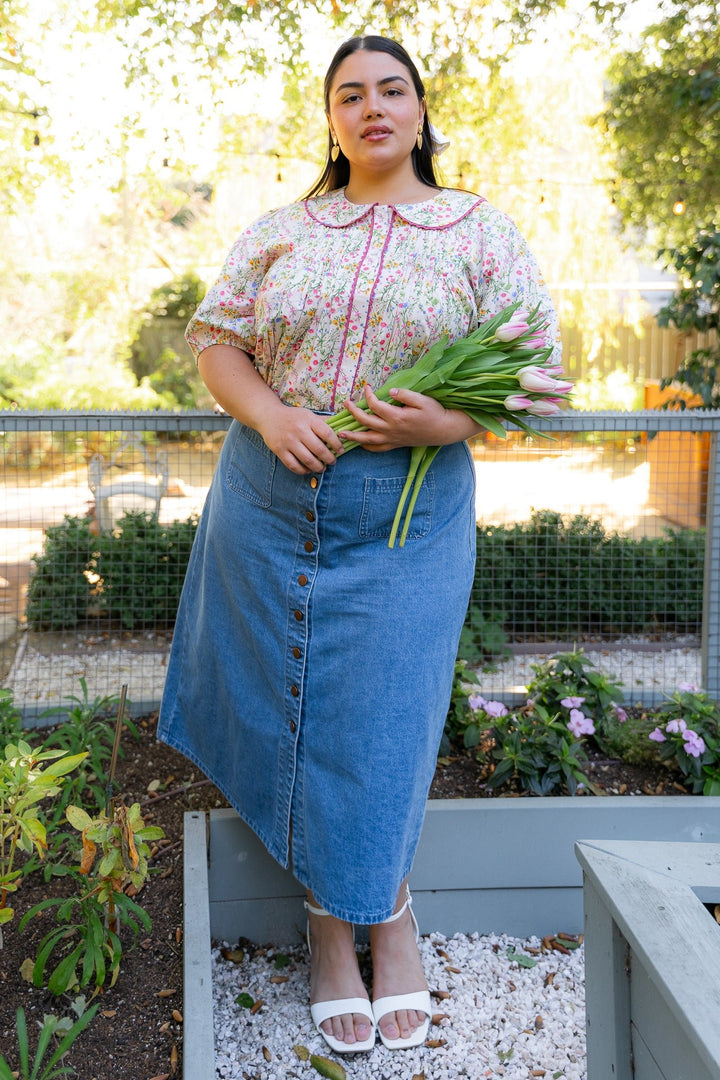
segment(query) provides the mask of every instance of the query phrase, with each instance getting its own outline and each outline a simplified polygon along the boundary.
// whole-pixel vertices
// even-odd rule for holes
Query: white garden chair
[[[93,454],[88,467],[88,483],[95,499],[95,515],[101,530],[111,530],[123,513],[133,510],[151,512],[157,519],[161,501],[167,490],[169,477],[167,455],[163,450],[151,456],[143,444],[139,434],[133,434],[123,441],[109,460],[99,453]]]

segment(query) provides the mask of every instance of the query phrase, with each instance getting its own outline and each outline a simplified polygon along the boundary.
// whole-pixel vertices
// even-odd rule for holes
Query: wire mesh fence
[[[720,694],[718,622],[720,615],[720,470],[716,469],[718,415],[698,412],[571,413],[537,424],[550,438],[530,438],[512,429],[504,441],[488,435],[472,444],[477,480],[477,570],[461,650],[481,672],[483,692],[508,699],[521,694],[535,664],[547,655],[579,647],[604,672],[623,682],[626,701],[653,703],[685,681]],[[13,690],[15,703],[29,719],[85,693],[90,699],[116,694],[125,683],[136,715],[158,706],[174,618],[192,540],[229,420],[209,413],[8,413],[0,413],[3,447],[0,523],[0,658],[2,684]]]

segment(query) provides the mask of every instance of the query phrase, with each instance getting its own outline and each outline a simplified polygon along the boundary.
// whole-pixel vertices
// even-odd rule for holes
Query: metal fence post
[[[717,431],[713,430],[710,434],[709,470],[707,484],[705,565],[704,570],[704,593],[701,648],[703,687],[711,697],[717,698],[720,690],[720,456],[720,442]]]

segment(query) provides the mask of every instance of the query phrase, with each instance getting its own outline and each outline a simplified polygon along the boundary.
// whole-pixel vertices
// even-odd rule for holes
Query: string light
[[[682,215],[685,211],[685,203],[684,199],[680,195],[673,204],[672,211],[674,215],[678,216]]]

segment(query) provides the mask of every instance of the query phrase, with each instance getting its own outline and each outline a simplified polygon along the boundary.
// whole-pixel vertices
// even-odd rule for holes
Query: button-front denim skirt
[[[378,922],[391,915],[400,885],[412,865],[449,702],[457,648],[472,585],[475,555],[474,468],[465,442],[442,448],[426,475],[404,547],[388,548],[388,537],[409,464],[408,449],[373,454],[356,447],[321,474],[298,476],[285,468],[256,432],[234,421],[228,432],[198,529],[179,609],[159,724],[159,737],[198,764],[273,854],[335,917],[362,924]]]

